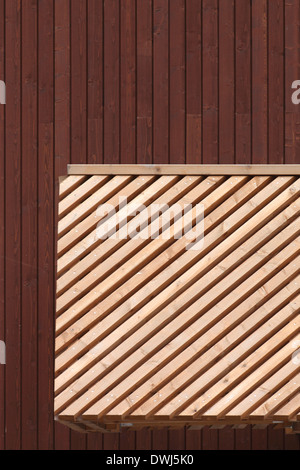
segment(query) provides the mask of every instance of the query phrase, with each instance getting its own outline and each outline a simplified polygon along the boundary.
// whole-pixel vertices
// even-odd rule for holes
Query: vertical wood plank
[[[291,88],[293,82],[300,79],[300,40],[299,36],[300,20],[300,5],[298,1],[292,0],[294,1],[285,1],[285,163],[299,163],[300,141],[300,108],[292,103],[291,98],[293,90]]]
[[[71,146],[70,137],[70,48],[70,0],[56,0],[54,4],[55,14],[55,171],[55,178],[65,175],[67,170],[67,165],[70,161],[70,150]]]
[[[134,431],[126,430],[122,430],[119,437],[120,438],[119,449],[122,450],[135,450],[136,448],[136,432]]]
[[[88,94],[87,117],[87,124],[88,128],[87,135],[87,161],[91,164],[99,164],[103,163],[103,72],[104,18],[103,19],[104,0],[88,0],[87,5],[87,34],[88,40],[87,49],[88,53],[87,58],[87,72]]]
[[[268,450],[284,450],[284,435],[285,431],[282,429],[275,429],[271,426],[269,426],[268,429]]]
[[[70,0],[57,0],[54,2],[55,34],[55,138],[54,185],[55,193],[54,236],[55,248],[57,243],[57,228],[58,216],[57,212],[58,204],[58,177],[66,174],[67,170],[67,165],[70,161],[70,72]],[[70,447],[70,430],[56,422],[55,425],[55,450],[68,450]],[[56,267],[54,263],[55,269],[56,273]]]
[[[251,426],[248,426],[244,429],[239,429],[235,430],[235,450],[251,450],[251,436],[252,430]]]
[[[120,34],[120,40],[121,48],[120,52],[121,68],[120,72],[121,88],[121,106],[120,110],[121,130],[121,142],[120,140],[121,150],[120,161],[133,164],[136,163],[136,0],[121,0],[121,7]]]
[[[54,432],[55,440],[55,450],[70,450],[70,430],[66,427],[56,422],[55,425],[55,434]]]
[[[0,104],[0,189],[0,257],[1,261],[0,268],[0,341],[5,341],[5,262],[4,264],[5,256],[5,106]],[[0,364],[0,450],[5,450],[5,366]],[[5,82],[5,4],[4,0],[0,0],[0,79]]]
[[[234,450],[235,446],[235,430],[228,426],[226,428],[219,430],[219,450]]]
[[[6,247],[5,270],[5,300],[6,314],[5,318],[6,334],[6,346],[7,362],[5,371],[6,375],[5,403],[6,423],[6,431],[5,442],[6,450],[19,450],[21,446],[21,330],[22,326],[21,319],[21,85],[21,0],[13,0],[6,3],[6,35],[5,40],[6,46],[5,67],[6,65],[7,102],[5,110],[6,116],[5,155],[5,195],[6,207],[5,218],[6,238],[5,243]]]
[[[119,448],[119,440],[120,438],[118,433],[114,433],[108,434],[108,433],[103,435],[103,450],[118,450]]]
[[[120,19],[119,2],[116,0],[104,0],[104,163],[108,163],[115,164],[119,163],[120,143],[120,75],[120,52],[119,23]]]
[[[38,118],[39,126],[38,140],[39,144],[38,173],[38,270],[39,277],[38,288],[38,415],[38,449],[43,450],[51,450],[53,446],[53,429],[54,425],[53,416],[53,347],[54,335],[53,331],[54,307],[54,291],[53,280],[54,276],[53,263],[54,250],[53,237],[54,230],[53,225],[53,203],[54,199],[53,188],[53,180],[54,162],[53,157],[54,125],[54,109],[53,105],[54,99],[54,91],[53,74],[54,70],[53,53],[53,41],[54,17],[53,4],[46,0],[40,0],[39,5],[38,42]]]
[[[103,448],[103,437],[102,433],[90,433],[87,438],[87,450],[102,450]]]
[[[38,132],[37,113],[37,29],[38,5],[36,0],[22,0],[22,143],[22,272],[22,450],[37,450],[37,382],[38,378],[37,347],[37,308],[38,272],[37,207],[38,190],[37,179],[38,164],[37,159]]]
[[[202,431],[202,449],[205,450],[218,450],[219,431],[215,429],[209,429],[208,427],[204,427]]]
[[[242,164],[246,163],[250,163],[252,150],[251,149],[251,50],[250,46],[251,42],[251,23],[250,0],[240,0],[235,3],[235,7],[236,59],[235,63],[236,77],[236,155],[236,163]]]
[[[252,443],[251,450],[264,450],[268,449],[268,433],[267,429],[252,429]]]
[[[71,163],[87,163],[87,0],[71,0],[70,9],[71,15],[71,92],[70,96],[71,106]],[[71,450],[86,450],[87,440],[87,435],[71,430],[71,436],[70,440]]]
[[[202,162],[202,0],[189,0],[186,4],[186,164],[196,164]]]
[[[185,428],[181,428],[183,429],[169,430],[168,435],[169,433],[168,440],[168,450],[175,450],[179,449],[181,450],[185,450]]]
[[[87,133],[86,129],[87,107],[87,78],[86,33],[87,21],[86,14],[86,0],[72,0],[71,3],[71,159],[72,163],[86,163],[87,145]]]
[[[170,128],[169,132],[170,146],[170,163],[185,164],[185,35],[185,0],[174,0],[170,2],[169,20],[170,24],[170,84]]]
[[[218,37],[218,25],[219,19],[218,4],[217,0],[203,0],[203,44],[203,68],[202,72],[203,80],[203,133],[202,137],[203,151],[203,163],[217,164],[219,152],[219,119],[218,112],[219,105],[218,60],[218,46],[219,42]]]
[[[141,430],[136,432],[136,450],[151,450],[152,446],[152,431],[149,429],[145,428]]]
[[[153,121],[152,115],[153,111],[152,100],[152,80],[153,76],[152,57],[153,48],[152,41],[152,0],[137,0],[137,11],[136,15],[137,25],[137,63],[136,65],[137,79],[137,161],[143,164],[152,163],[153,150],[152,145]]]
[[[284,439],[284,450],[300,450],[300,438],[299,434],[294,434],[288,435],[290,434],[285,434]]]
[[[268,162],[271,164],[282,164],[284,160],[284,88],[285,88],[284,81],[284,0],[275,0],[268,3],[269,20],[268,25],[268,42],[269,46],[268,55],[269,68],[268,81],[269,85],[268,90],[268,146],[269,158]]]
[[[268,91],[268,41],[267,37],[268,33],[268,11],[267,0],[253,0],[252,3],[252,164],[262,164],[268,162]]]
[[[154,94],[153,98],[154,108],[153,113],[154,117],[153,130],[153,147],[154,163],[159,164],[167,164],[169,161],[169,12],[168,8],[169,4],[168,0],[153,0],[153,20],[154,42],[153,73],[154,77],[153,80]]]
[[[202,450],[202,430],[187,430],[186,433],[186,450]]]
[[[152,448],[154,450],[168,450],[168,430],[165,428],[161,429],[153,429],[153,433]]]
[[[219,163],[234,163],[235,143],[235,56],[234,27],[235,23],[234,14],[234,0],[224,0],[219,3]]]

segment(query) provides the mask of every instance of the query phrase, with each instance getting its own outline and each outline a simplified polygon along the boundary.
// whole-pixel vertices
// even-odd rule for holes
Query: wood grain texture
[[[153,4],[151,0],[137,0],[137,9],[136,13],[137,29],[136,59],[137,91],[136,103],[137,107],[137,122],[136,126],[137,138],[137,143],[136,154],[138,163],[151,163],[153,155],[153,86],[152,88],[153,68],[152,13]]]
[[[64,174],[66,165],[70,162],[71,147],[70,132],[71,111],[70,107],[71,99],[71,67],[70,44],[71,19],[70,10],[70,0],[58,0],[53,4],[54,12],[54,46],[55,50],[54,63],[55,78],[54,87],[54,117],[55,121],[54,126],[55,131],[54,148],[54,188],[55,204],[54,209],[53,230],[58,224],[59,177]],[[56,422],[54,430],[54,448],[60,450],[68,450],[70,447],[70,430]],[[57,237],[55,229],[54,232],[54,256],[53,263],[56,271],[56,263]],[[56,273],[53,278],[54,280],[54,290],[56,287]]]
[[[87,100],[87,159],[88,163],[103,163],[103,141],[104,119],[104,66],[104,10],[104,0],[91,0],[87,2],[87,88],[88,95]]]
[[[6,4],[6,53],[5,58],[6,70],[7,92],[12,98],[6,105],[5,154],[5,204],[6,208],[5,215],[5,268],[6,334],[6,350],[7,356],[5,410],[6,429],[5,442],[6,449],[17,450],[21,448],[21,327],[21,244],[21,131],[22,127],[21,116],[21,0],[15,0]]]
[[[279,429],[235,429],[233,434],[227,430],[205,428],[200,431],[186,431],[185,438],[176,431],[160,430],[135,431],[121,438],[117,435],[79,437],[65,427],[53,422],[52,398],[54,317],[55,263],[58,192],[58,178],[67,174],[67,163],[144,164],[216,164],[299,164],[300,108],[291,103],[291,83],[300,78],[299,26],[300,10],[298,0],[211,0],[119,0],[0,0],[0,79],[5,80],[7,88],[7,105],[0,107],[0,257],[5,260],[0,269],[0,340],[5,339],[7,348],[7,365],[0,368],[0,449],[41,448],[68,448],[113,449],[129,446],[166,449],[184,445],[188,448],[268,448],[300,449],[298,436],[285,435]]]
[[[252,108],[251,98],[252,92],[251,55],[251,4],[250,0],[242,0],[235,3],[235,118],[236,126],[235,133],[236,137],[235,142],[235,163],[244,163],[249,162],[252,156],[251,128],[252,122],[251,112]]]
[[[38,303],[37,299],[38,287],[38,214],[37,210],[38,196],[37,192],[38,186],[37,176],[38,164],[38,132],[37,124],[38,120],[37,111],[38,98],[37,55],[37,35],[38,1],[24,0],[21,2],[22,8],[22,42],[23,56],[21,73],[22,73],[22,200],[22,241],[21,245],[22,253],[22,449],[36,449],[38,445],[37,440],[38,423],[37,398],[38,365],[37,342],[37,325]]]
[[[38,271],[39,275],[38,290],[38,321],[37,325],[38,349],[38,449],[52,449],[54,444],[53,433],[54,424],[52,418],[52,410],[49,401],[49,394],[52,395],[52,383],[53,377],[51,371],[53,356],[52,348],[53,340],[52,326],[53,328],[52,314],[54,303],[54,287],[53,283],[54,273],[53,259],[54,255],[53,236],[53,225],[54,209],[53,205],[54,195],[53,181],[54,171],[54,161],[52,157],[54,150],[54,68],[53,51],[54,27],[53,6],[46,0],[39,1],[38,30],[39,39],[38,46],[38,74],[39,78],[38,93],[38,213]]]

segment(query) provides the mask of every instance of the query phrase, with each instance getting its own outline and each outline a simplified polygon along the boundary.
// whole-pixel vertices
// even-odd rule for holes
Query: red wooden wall
[[[7,366],[0,366],[0,449],[245,449],[300,449],[299,437],[285,435],[281,430],[230,430],[127,432],[120,435],[79,435],[53,423],[53,365],[55,197],[59,175],[64,175],[68,163],[300,163],[300,108],[291,103],[291,83],[300,77],[300,1],[293,0],[0,0],[0,78],[7,84],[7,104],[0,106],[0,303],[0,338],[7,344]]]

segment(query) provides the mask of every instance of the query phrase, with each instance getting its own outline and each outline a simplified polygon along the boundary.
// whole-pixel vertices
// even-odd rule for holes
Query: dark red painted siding
[[[300,5],[298,0],[10,0],[0,0],[0,78],[7,84],[7,105],[0,107],[0,337],[7,344],[7,366],[0,366],[0,449],[234,449],[300,449],[299,437],[285,435],[281,430],[246,430],[156,431],[127,432],[120,435],[97,435],[81,436],[53,423],[53,350],[56,196],[58,176],[66,174],[66,163],[300,163],[300,108],[291,103],[291,83],[300,77]]]

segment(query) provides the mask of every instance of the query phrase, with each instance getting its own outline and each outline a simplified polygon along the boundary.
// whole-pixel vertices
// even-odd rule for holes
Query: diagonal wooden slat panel
[[[220,201],[220,197],[224,197],[222,186],[214,191],[206,198],[201,201],[209,215],[205,218],[206,232],[213,228],[218,222],[222,222],[225,215],[229,213],[240,203],[252,194],[252,191],[257,191],[257,186],[261,186],[259,182],[255,183],[250,187],[247,185],[226,200],[226,208],[225,203],[220,205],[213,213],[214,215],[213,220],[209,214],[211,207]],[[120,297],[125,300],[132,289],[137,287],[153,276],[169,263],[176,258],[176,255],[181,254],[185,248],[181,240],[177,240],[174,245],[169,247],[162,252],[160,257],[155,258],[136,274],[131,278],[133,279],[123,285]],[[88,312],[79,323],[77,322],[72,324],[72,331],[69,330],[64,332],[64,336],[62,341],[57,340],[57,348],[60,349],[67,336],[73,337],[76,333],[80,334],[86,327],[91,327],[94,322],[97,321],[100,315],[102,316],[105,309],[104,303],[108,304],[110,299],[109,295],[106,300],[101,305],[101,309],[96,309],[92,312]],[[166,242],[159,240],[153,240],[149,245],[148,249],[152,249],[152,245],[158,245],[159,249]],[[117,307],[116,297],[114,294],[111,298],[111,307]],[[119,256],[119,251],[117,251],[115,256]],[[130,242],[125,245],[126,250]],[[188,202],[192,202],[189,197]],[[142,252],[138,253],[142,256]],[[99,310],[99,316],[97,314]],[[57,325],[59,326],[59,321]]]
[[[177,334],[184,325],[188,325],[207,310],[206,304],[207,300],[212,296],[212,291],[216,292],[218,288],[222,289],[225,282],[231,287],[232,278],[237,277],[239,272],[241,272],[242,268],[247,269],[250,263],[245,263],[237,272],[233,272],[228,278],[226,278],[207,292],[195,303],[188,308],[187,307],[179,317],[174,303],[173,310],[173,314],[170,318],[170,306],[159,312],[151,322],[141,326],[142,331],[137,330],[136,334],[132,329],[134,336],[130,337],[117,348],[115,350],[115,359],[117,351],[120,351],[123,356],[127,346],[130,352],[141,340],[140,338],[149,337],[153,337],[154,333],[160,332],[163,326],[174,319],[174,321],[166,327],[166,332],[165,339],[174,329],[174,334]],[[233,302],[236,302],[243,298],[242,296],[248,295],[249,289],[257,286],[257,282],[263,282],[269,274],[268,266],[266,264],[260,272],[260,278],[256,273],[252,276],[253,282],[249,288],[249,283],[246,281],[237,288],[223,300],[223,308],[215,308],[215,314],[212,308],[209,313],[206,315],[211,323],[216,320],[214,319],[226,314],[234,305]],[[102,346],[106,343],[111,346],[113,336],[118,336],[118,332],[114,329],[113,333],[108,337],[109,330],[107,329],[114,326],[110,322],[110,316],[99,326],[98,338],[101,334],[101,338],[105,339]],[[93,339],[97,334],[98,327],[96,327],[78,342],[73,344],[72,352],[73,358],[75,353],[79,354],[78,350],[78,346],[81,354],[84,351],[82,347],[83,346],[85,339],[87,343],[94,340]],[[97,350],[92,350],[90,357],[93,361],[95,356],[99,358],[104,356],[105,358],[106,350],[104,349],[100,350],[97,345]],[[199,324],[197,331],[201,331],[203,328],[207,328],[203,315],[198,322]],[[81,370],[85,369],[86,363],[82,357],[74,367],[79,366]],[[58,359],[57,366],[61,365],[64,358],[70,351],[69,351],[59,356]],[[183,294],[180,297],[181,301],[180,308],[186,304],[187,297]],[[205,286],[208,274],[201,280]],[[285,257],[290,249],[289,246],[283,255],[285,263]],[[134,326],[136,322],[130,318],[127,322],[130,321]],[[158,338],[158,346],[161,346],[161,340],[159,335]],[[271,273],[274,268],[271,260],[270,265]],[[121,325],[121,328],[125,326],[126,322]],[[145,357],[145,346],[143,346],[144,355]],[[299,245],[298,243],[297,251],[299,251]],[[90,336],[90,340],[85,338]],[[188,296],[188,300],[190,301],[190,296]],[[149,334],[149,327],[151,331]],[[218,271],[217,274],[221,275]],[[217,297],[213,300],[216,301]],[[175,313],[175,320],[174,317],[174,311]]]
[[[108,178],[103,176],[92,176],[82,184],[74,189],[65,197],[59,202],[58,213],[60,219],[64,217],[68,212],[70,212],[84,200],[86,200],[91,194],[99,189],[103,185],[104,185],[107,180],[108,182]]]
[[[273,278],[265,285],[265,289],[261,288],[210,329],[202,336],[179,354],[162,369],[138,389],[133,384],[134,391],[110,413],[115,413],[118,415],[127,416],[133,411],[142,403],[149,398],[154,397],[158,407],[160,399],[163,395],[160,391],[164,385],[171,381],[176,375],[176,388],[178,389],[181,384],[185,384],[187,379],[192,382],[193,377],[197,377],[202,369],[234,347],[257,326],[284,305],[287,299],[294,295],[294,290],[289,290],[294,284],[292,283],[274,295],[274,292],[282,280],[286,282],[287,268],[285,268],[285,273],[281,272]],[[158,364],[161,359],[162,352],[158,351],[157,358],[154,358],[150,361]],[[264,305],[266,294],[265,290],[273,295]],[[256,305],[259,305],[263,302],[262,306],[252,313]],[[134,394],[139,396],[139,400],[134,400]],[[133,382],[133,377],[127,377]],[[153,382],[158,385],[154,388]],[[291,275],[293,275],[293,270],[291,270]],[[176,339],[180,339],[180,335]],[[129,384],[126,385],[130,389]],[[239,350],[236,351],[240,354]]]
[[[160,427],[202,426],[208,423],[214,427],[279,422],[289,430],[299,414],[299,379],[300,367],[297,354],[300,347],[300,180],[297,171],[274,169],[254,172],[255,165],[249,172],[246,168],[218,170],[215,174],[193,168],[190,174],[183,168],[170,167],[170,175],[166,168],[152,167],[141,173],[115,166],[107,173],[100,171],[93,175],[89,168],[83,175],[71,174],[60,182],[57,273],[55,391],[55,418],[81,432],[109,432],[119,430],[122,423],[138,428],[145,426]],[[203,212],[202,235],[196,239],[195,227],[199,228],[199,204]],[[104,212],[99,211],[103,204],[109,204]],[[99,239],[100,228],[105,236]]]

